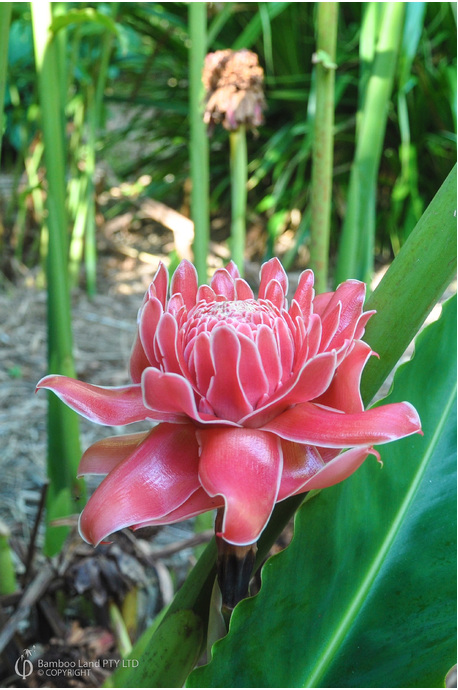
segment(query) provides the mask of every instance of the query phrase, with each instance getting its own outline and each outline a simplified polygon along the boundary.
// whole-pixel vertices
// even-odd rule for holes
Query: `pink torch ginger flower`
[[[84,452],[78,474],[107,475],[88,502],[80,518],[80,531],[85,540],[96,545],[115,530],[173,523],[214,508],[224,508],[220,536],[230,544],[243,546],[256,542],[277,502],[312,489],[324,489],[350,476],[370,454],[380,457],[372,447],[422,431],[416,410],[407,402],[387,405],[364,411],[359,388],[362,371],[372,351],[361,339],[366,324],[373,312],[363,312],[365,284],[349,279],[333,292],[314,296],[312,271],[303,272],[289,310],[286,301],[288,278],[277,258],[262,265],[258,300],[233,263],[215,272],[211,284],[198,287],[196,271],[191,263],[182,261],[173,276],[168,300],[168,270],[161,264],[148,290],[138,316],[138,333],[129,364],[133,383],[123,387],[104,388],[53,374],[42,379],[37,387],[53,390],[67,405],[94,422],[107,425],[123,425],[142,420],[161,422],[149,431],[100,440]]]

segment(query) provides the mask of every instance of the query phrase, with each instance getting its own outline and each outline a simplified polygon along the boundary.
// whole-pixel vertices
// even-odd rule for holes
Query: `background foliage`
[[[74,219],[78,218],[78,194],[86,198],[84,171],[91,162],[91,136],[99,165],[99,185],[115,180],[136,183],[141,196],[156,198],[177,209],[188,204],[189,155],[188,64],[189,39],[187,5],[178,3],[55,3],[65,35],[62,82],[68,143],[70,210]],[[304,244],[309,232],[310,172],[315,102],[313,55],[315,48],[315,5],[311,3],[229,3],[208,5],[208,49],[248,47],[256,51],[265,70],[268,107],[265,124],[248,141],[249,178],[248,223],[261,227],[261,240],[253,251],[259,259],[287,251],[286,263],[293,262],[300,248],[299,263],[304,265],[308,255]],[[387,126],[377,183],[375,250],[387,258],[398,251],[454,162],[456,140],[456,22],[452,3],[406,3],[406,15],[392,92],[389,96]],[[42,218],[40,163],[42,151],[29,3],[14,3],[9,46],[5,109],[6,125],[3,148],[3,168],[14,175],[13,197],[5,210],[2,243],[7,258],[14,248],[16,256],[32,265],[38,258],[37,226]],[[361,53],[362,38],[370,47],[373,29],[365,18],[371,3],[341,3],[337,44],[336,99],[331,254],[333,265],[346,206],[347,193],[368,62]],[[227,231],[230,208],[227,135],[218,127],[211,141],[211,210]],[[132,203],[127,193],[102,212],[110,219]],[[34,227],[27,227],[26,206],[33,203]],[[146,174],[147,183],[137,183]]]

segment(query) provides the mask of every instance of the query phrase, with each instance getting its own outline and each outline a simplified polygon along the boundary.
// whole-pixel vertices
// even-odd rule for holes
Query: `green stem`
[[[94,91],[92,84],[88,87],[87,124],[88,136],[85,173],[86,183],[85,215],[86,219],[85,246],[86,283],[88,296],[93,297],[96,293],[97,263],[96,215],[95,183],[94,185],[96,165],[96,149],[97,133],[101,126],[102,118],[103,97],[108,76],[108,71],[114,37],[112,31],[107,31],[104,36],[100,61],[97,68],[97,77]],[[119,3],[112,3],[111,10],[114,18],[119,8]]]
[[[191,193],[191,214],[194,225],[194,240],[193,244],[194,260],[200,283],[207,283],[207,261],[209,238],[209,146],[202,111],[203,94],[202,73],[206,48],[207,4],[203,2],[194,2],[189,4],[189,31],[191,43],[189,59],[190,97],[190,166],[192,186]]]
[[[346,214],[342,232],[336,276],[336,285],[349,278],[358,278],[365,281],[370,280],[372,270],[375,227],[376,184],[385,133],[389,100],[391,94],[406,3],[390,2],[385,4],[377,47],[364,101],[364,108],[358,123],[358,133],[355,156],[351,171]]]
[[[48,223],[49,237],[47,263],[48,312],[48,372],[75,376],[72,349],[71,317],[67,269],[67,219],[65,201],[65,165],[63,105],[60,98],[57,49],[49,30],[52,19],[50,2],[31,2],[36,65],[46,166]],[[47,513],[48,525],[45,548],[49,555],[56,553],[60,548],[69,528],[50,528],[49,524],[54,518],[73,513],[84,501],[84,484],[75,478],[80,456],[79,425],[77,415],[51,394],[49,398],[48,417],[48,475],[50,479],[50,488],[47,498]]]
[[[243,124],[236,130],[230,132],[230,159],[231,181],[231,210],[232,214],[231,225],[231,255],[233,260],[239,268],[242,278],[244,274],[244,257],[246,237],[246,216],[247,194],[247,154],[246,129]]]
[[[95,205],[95,188],[94,184],[95,170],[95,153],[96,141],[97,119],[96,106],[94,102],[94,91],[92,85],[88,87],[87,124],[88,138],[87,142],[85,166],[86,190],[86,197],[84,201],[86,208],[85,256],[86,276],[86,285],[88,296],[93,297],[96,293],[97,259],[96,232]]]
[[[12,8],[12,2],[5,2],[0,4],[0,158],[1,154],[3,131],[4,101],[5,101],[4,97],[6,86],[7,74],[8,52],[9,33]]]
[[[310,266],[315,274],[315,288],[318,293],[326,292],[327,288],[331,210],[333,153],[334,103],[335,67],[320,59],[316,68],[316,110],[312,162]],[[327,54],[327,58],[332,64],[335,60],[338,16],[338,2],[333,2],[318,2],[317,50]]]

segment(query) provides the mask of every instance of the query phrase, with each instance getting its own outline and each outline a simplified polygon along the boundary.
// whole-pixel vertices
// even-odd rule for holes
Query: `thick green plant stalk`
[[[244,274],[244,257],[246,238],[246,216],[247,194],[247,153],[246,130],[245,125],[241,125],[238,129],[230,132],[230,165],[231,187],[231,236],[230,241],[231,257],[239,268],[242,278]]]
[[[49,30],[52,20],[50,3],[31,2],[36,65],[43,135],[46,170],[48,223],[49,237],[47,263],[48,315],[48,372],[75,376],[72,352],[71,318],[67,269],[67,221],[65,201],[65,179],[64,120],[59,88],[56,48]],[[50,523],[53,519],[73,513],[84,503],[84,483],[75,479],[78,464],[81,456],[78,416],[54,396],[48,396],[48,472],[50,487],[47,497],[47,528],[45,550],[50,555],[58,552],[68,531],[65,527],[51,528]]]
[[[190,166],[192,187],[191,192],[191,214],[194,225],[194,240],[193,244],[194,260],[200,283],[207,283],[207,261],[209,238],[209,144],[202,112],[203,98],[202,72],[207,44],[206,36],[207,26],[207,4],[203,2],[194,2],[189,4],[189,31],[191,43],[189,55],[190,104]]]
[[[390,2],[384,6],[378,42],[374,58],[372,72],[368,82],[363,108],[358,125],[358,132],[354,162],[352,166],[347,201],[347,207],[340,244],[336,276],[336,285],[350,278],[356,278],[366,281],[370,280],[372,270],[375,228],[375,196],[377,178],[386,127],[387,113],[393,83],[406,3]]]
[[[312,164],[311,214],[310,241],[310,265],[315,275],[315,289],[319,294],[328,290],[327,286],[331,213],[333,149],[334,109],[335,59],[338,16],[338,2],[333,2],[318,2],[317,23],[316,110],[314,132]]]
[[[456,268],[456,254],[453,250],[456,240],[454,222],[456,168],[446,180],[393,263],[390,276],[388,272],[366,307],[380,306],[378,315],[371,320],[377,325],[367,329],[365,338],[374,350],[381,353],[386,362],[363,378],[361,389],[365,405],[369,402],[407,347],[434,304],[441,297],[444,288],[453,278]],[[195,654],[187,654],[188,666],[182,669],[177,682],[182,684],[191,670],[194,656],[198,656],[205,643],[202,639],[202,628],[207,620],[212,586],[216,571],[215,564],[216,546],[213,540],[207,547],[157,626],[146,632],[133,648],[130,658],[140,660],[142,678],[140,683],[135,669],[129,669],[128,683],[122,671],[114,674],[110,681],[114,687],[131,687],[150,682],[147,669],[151,667],[150,661],[154,660],[155,665],[151,672],[157,687],[167,685],[169,667],[185,636],[188,652],[192,635]],[[275,507],[271,520],[262,534],[258,544],[258,561],[260,562],[303,500],[300,494],[284,501]],[[192,624],[186,636],[178,617],[174,628],[170,617],[180,612],[189,613],[192,620],[197,616],[203,625]],[[166,645],[161,662],[158,652],[166,634]],[[168,620],[167,629],[161,633],[161,628]],[[418,293],[422,293],[417,307]],[[409,276],[405,282],[401,276]],[[434,245],[434,253],[429,249]]]
[[[12,4],[11,2],[0,3],[0,157],[1,154],[3,131],[4,99],[6,84],[8,53],[9,31],[11,18]]]

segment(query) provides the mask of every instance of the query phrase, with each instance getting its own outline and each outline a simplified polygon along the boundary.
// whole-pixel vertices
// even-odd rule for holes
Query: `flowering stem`
[[[231,227],[231,255],[233,260],[239,268],[240,272],[243,278],[246,225],[247,183],[247,154],[246,131],[245,125],[241,125],[238,129],[230,132],[230,159],[231,181],[231,210],[232,214]]]
[[[326,292],[327,287],[331,209],[333,150],[334,108],[335,59],[338,11],[338,2],[319,2],[318,7],[317,42],[316,90],[316,110],[314,130],[311,205],[311,217],[310,268],[315,272],[315,288],[318,293]],[[327,57],[319,57],[321,53]]]
[[[191,192],[191,213],[194,224],[194,240],[193,244],[194,260],[200,283],[207,283],[207,261],[209,237],[209,147],[205,124],[202,115],[203,88],[202,79],[202,72],[207,44],[206,39],[207,7],[205,2],[194,2],[189,4],[189,32],[191,41],[189,70],[190,88],[190,164],[192,185]]]

